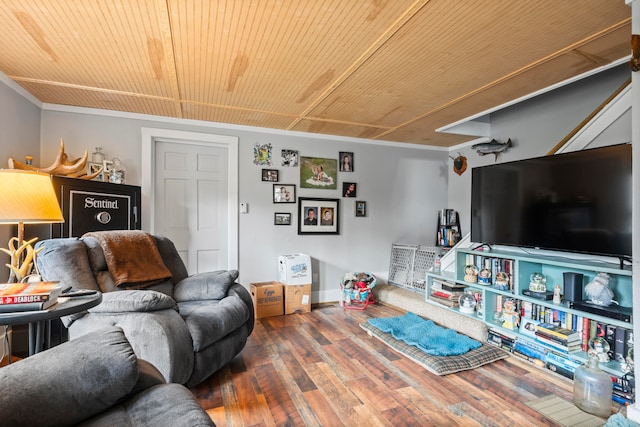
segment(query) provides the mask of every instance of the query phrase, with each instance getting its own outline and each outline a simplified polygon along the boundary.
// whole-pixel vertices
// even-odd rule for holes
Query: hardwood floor
[[[527,406],[525,402],[553,393],[570,402],[572,397],[572,383],[518,360],[515,356],[475,369],[441,377],[430,373],[420,366],[392,350],[360,328],[359,324],[371,317],[391,317],[405,313],[392,307],[381,305],[369,306],[365,311],[345,310],[335,304],[317,307],[310,313],[259,319],[245,349],[232,363],[192,390],[217,426],[520,426],[544,426],[555,425],[552,421]]]

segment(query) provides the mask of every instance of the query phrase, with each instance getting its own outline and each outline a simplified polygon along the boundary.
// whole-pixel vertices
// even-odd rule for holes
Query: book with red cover
[[[10,283],[0,284],[0,311],[4,312],[8,311],[41,310],[47,308],[55,303],[61,292],[61,288],[58,282],[35,282],[27,283]]]

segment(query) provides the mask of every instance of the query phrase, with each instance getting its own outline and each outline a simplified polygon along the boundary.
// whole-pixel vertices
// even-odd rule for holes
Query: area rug
[[[570,402],[566,401],[555,395],[550,395],[539,398],[524,403],[546,417],[554,421],[564,427],[593,427],[605,425],[605,420],[582,411]]]
[[[496,347],[486,344],[482,344],[477,348],[460,355],[444,356],[431,355],[417,347],[395,338],[389,333],[384,332],[367,321],[359,326],[369,334],[369,335],[378,339],[396,351],[423,367],[430,372],[437,375],[445,375],[453,373],[476,368],[489,363],[509,357],[508,353]]]

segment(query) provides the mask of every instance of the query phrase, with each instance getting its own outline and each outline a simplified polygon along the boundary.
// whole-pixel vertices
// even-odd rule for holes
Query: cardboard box
[[[285,297],[285,314],[302,313],[311,312],[311,284],[302,284],[300,285],[284,285]]]
[[[250,291],[254,305],[255,319],[261,318],[282,315],[284,314],[284,305],[283,284],[278,282],[262,282],[258,283],[250,283]]]
[[[279,281],[284,284],[291,285],[308,284],[312,283],[312,269],[310,256],[302,253],[296,253],[298,254],[285,255],[281,255],[278,257]]]

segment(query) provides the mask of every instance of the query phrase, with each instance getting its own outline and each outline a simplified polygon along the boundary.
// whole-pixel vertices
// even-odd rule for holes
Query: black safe
[[[137,186],[54,176],[52,181],[65,221],[64,223],[45,225],[31,225],[25,226],[25,238],[37,237],[41,240],[49,238],[66,237],[80,237],[87,232],[92,231],[121,230],[134,230],[141,229],[141,188]]]

